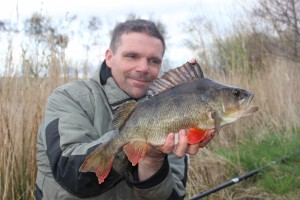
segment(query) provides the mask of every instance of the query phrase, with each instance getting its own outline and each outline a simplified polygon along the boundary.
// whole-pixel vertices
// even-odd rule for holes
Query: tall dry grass
[[[282,59],[269,57],[264,60],[267,67],[250,75],[235,70],[225,75],[217,70],[205,69],[207,77],[223,83],[237,86],[251,90],[256,94],[254,101],[260,108],[259,112],[236,123],[223,128],[206,149],[202,149],[196,156],[191,156],[191,163],[189,173],[189,180],[187,188],[188,193],[187,197],[191,197],[201,192],[209,189],[229,179],[232,171],[244,172],[238,163],[232,163],[213,152],[218,148],[229,149],[236,148],[237,144],[242,142],[246,136],[245,131],[251,132],[258,139],[272,130],[285,130],[287,138],[290,129],[299,128],[300,118],[300,94],[299,87],[300,67],[298,63]],[[55,87],[71,80],[68,74],[60,76],[65,70],[64,66],[54,54],[49,61],[49,73],[47,78],[32,78],[30,74],[20,77],[12,76],[0,78],[0,109],[1,115],[0,128],[0,199],[34,199],[36,168],[36,140],[39,124],[42,120],[44,113],[44,108],[48,96]],[[273,196],[260,189],[242,184],[232,189],[224,190],[212,195],[209,199],[272,199]],[[10,72],[11,62],[8,58],[5,66]],[[25,69],[31,66],[23,65]]]
[[[61,78],[60,73],[62,67],[54,55],[49,66],[49,77],[45,78],[33,78],[29,72],[29,64],[24,63],[25,76],[18,76],[8,73],[6,77],[0,78],[0,111],[1,115],[0,126],[0,186],[0,195],[1,199],[34,199],[35,185],[35,180],[37,168],[36,163],[36,140],[39,124],[43,118],[44,108],[48,96],[54,88],[70,79],[68,76]],[[13,63],[11,59],[7,59],[5,67],[7,72],[13,72]]]

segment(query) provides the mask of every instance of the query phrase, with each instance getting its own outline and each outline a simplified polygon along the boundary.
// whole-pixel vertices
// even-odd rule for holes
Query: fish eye
[[[232,91],[232,92],[235,97],[239,97],[240,95],[240,91],[235,89],[233,90]]]

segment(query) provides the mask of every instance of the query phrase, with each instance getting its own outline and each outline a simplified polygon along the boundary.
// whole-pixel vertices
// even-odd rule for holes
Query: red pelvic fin
[[[128,159],[132,164],[132,166],[135,166],[145,155],[147,151],[147,148],[148,144],[144,142],[136,141],[131,143],[130,143],[124,146],[123,149],[128,158]]]
[[[189,144],[196,144],[202,141],[205,137],[208,130],[204,130],[195,128],[189,128],[187,133],[188,141]]]

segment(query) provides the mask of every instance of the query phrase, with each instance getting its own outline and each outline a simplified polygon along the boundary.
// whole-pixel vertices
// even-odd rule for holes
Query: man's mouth
[[[150,82],[146,80],[140,79],[131,79],[133,78],[130,79],[134,86],[138,86],[137,87],[142,86],[145,87],[143,86],[149,85]]]
[[[149,81],[148,80],[140,79],[131,79],[138,82],[149,83]]]
[[[152,78],[146,76],[136,75],[130,75],[126,77],[131,80],[132,83],[133,81],[133,84],[138,85],[149,85],[149,84],[152,80]]]

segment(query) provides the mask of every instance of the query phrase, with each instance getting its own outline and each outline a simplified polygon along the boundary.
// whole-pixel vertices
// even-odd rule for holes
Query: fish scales
[[[207,104],[202,99],[201,95],[197,95],[197,87],[195,87],[198,81],[194,81],[166,91],[163,93],[138,104],[128,121],[126,122],[126,126],[121,130],[122,134],[131,135],[130,139],[140,137],[141,140],[146,140],[150,143],[156,145],[162,145],[167,134],[173,132],[178,132],[181,128],[198,126],[199,122],[208,122],[204,120],[207,116],[206,112],[202,111],[202,109],[207,109]],[[204,124],[203,127],[208,128],[213,128],[214,123],[210,121],[210,124]],[[140,132],[145,134],[137,136]],[[151,119],[149,122],[149,116]]]

